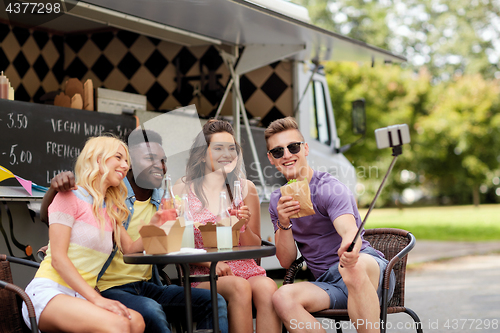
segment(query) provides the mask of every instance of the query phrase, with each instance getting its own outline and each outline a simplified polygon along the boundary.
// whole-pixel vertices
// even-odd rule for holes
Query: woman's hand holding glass
[[[250,219],[251,215],[249,208],[245,205],[243,205],[237,210],[236,210],[234,215],[240,220],[244,220],[245,224],[245,228],[246,227]]]
[[[231,214],[239,219],[244,221],[244,226],[242,227],[240,232],[243,232],[247,230],[251,215],[250,211],[248,207],[243,203],[238,207],[240,208],[235,208],[233,203],[233,207],[231,209]]]

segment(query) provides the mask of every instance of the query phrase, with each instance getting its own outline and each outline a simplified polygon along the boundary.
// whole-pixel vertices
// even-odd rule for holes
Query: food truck
[[[336,130],[336,121],[351,121],[346,119],[335,119],[327,83],[321,68],[322,61],[351,61],[378,64],[406,61],[401,56],[311,24],[307,9],[284,0],[215,0],[161,1],[104,0],[64,1],[58,0],[50,7],[39,8],[7,6],[10,2],[0,3],[0,68],[9,79],[14,90],[15,101],[0,101],[1,127],[9,125],[18,131],[0,140],[0,164],[27,180],[36,175],[34,182],[41,186],[48,186],[53,175],[70,168],[74,155],[84,142],[68,144],[57,135],[73,135],[78,130],[83,137],[109,130],[124,135],[132,126],[128,119],[135,114],[135,125],[180,107],[195,105],[200,120],[216,117],[230,120],[243,147],[247,175],[258,187],[261,199],[262,239],[274,240],[268,209],[269,193],[283,182],[267,159],[263,131],[271,121],[286,116],[295,116],[310,148],[309,162],[312,166],[332,173],[353,190],[356,183],[354,168],[342,153],[342,146]],[[35,190],[31,196],[15,187],[13,183],[0,183],[0,196],[2,200],[0,253],[36,259],[35,251],[48,242],[47,226],[40,222],[38,214],[42,193]],[[91,79],[94,90],[95,111],[76,110],[48,105],[53,103],[55,93],[65,89],[66,80],[75,78],[83,82]],[[24,268],[14,268],[15,279],[28,282],[31,278]],[[264,258],[261,264],[267,269],[280,268],[276,258]],[[36,162],[61,157],[61,164],[34,167]],[[40,130],[43,116],[44,109],[52,120],[44,131]],[[66,111],[59,118],[50,116],[55,109]],[[30,148],[34,141],[41,141],[44,148]],[[40,105],[39,111],[25,111],[34,105]],[[28,114],[32,116],[24,129],[24,117]],[[50,131],[53,137],[43,137]]]

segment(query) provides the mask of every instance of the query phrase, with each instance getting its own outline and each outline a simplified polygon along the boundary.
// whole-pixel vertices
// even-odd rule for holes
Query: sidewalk
[[[408,263],[414,267],[407,271],[405,305],[415,311],[421,319],[424,332],[441,333],[495,333],[500,332],[500,284],[498,278],[500,274],[500,242],[454,242],[418,241],[415,247],[409,254]],[[388,315],[388,322],[392,326],[387,333],[414,333],[413,322],[408,315],[403,314]],[[343,333],[356,333],[354,329],[345,329]],[[335,333],[335,329],[328,329],[326,333]]]
[[[410,265],[430,262],[438,260],[447,259],[472,255],[479,255],[497,252],[500,252],[500,241],[492,242],[457,242],[447,241],[448,242],[439,241],[417,240],[416,244],[408,256],[408,264]]]
[[[498,278],[500,274],[500,254],[495,254],[470,255],[443,261],[429,262],[409,271],[406,280],[406,292],[405,305],[412,309],[418,314],[422,321],[424,332],[443,333],[496,333],[500,331],[500,286]],[[401,323],[402,327],[411,327],[411,320],[405,314],[396,314],[390,319],[394,324]],[[387,333],[396,333],[416,332],[411,329],[399,329]]]

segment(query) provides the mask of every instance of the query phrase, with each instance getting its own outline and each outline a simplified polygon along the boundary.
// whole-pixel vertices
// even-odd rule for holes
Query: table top
[[[32,189],[32,195],[30,196],[28,192],[24,188],[20,186],[0,186],[0,200],[11,201],[42,201],[45,192],[36,189]]]
[[[125,263],[132,264],[159,264],[184,263],[207,262],[211,262],[231,260],[246,259],[266,257],[275,255],[276,249],[274,245],[263,245],[261,246],[243,246],[233,247],[232,249],[220,250],[216,248],[206,248],[207,253],[183,254],[145,254],[141,253],[127,254],[123,256]]]

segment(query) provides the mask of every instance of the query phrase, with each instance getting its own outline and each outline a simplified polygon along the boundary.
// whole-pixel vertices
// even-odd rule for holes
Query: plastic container
[[[185,227],[183,235],[181,247],[184,248],[195,248],[194,235],[194,220],[191,213],[189,207],[189,203],[188,196],[186,193],[182,198],[183,205],[182,206],[183,211],[182,215],[184,219]]]
[[[227,203],[226,194],[223,190],[221,193],[220,191],[219,206],[219,211],[217,217],[217,225],[216,229],[217,237],[217,247],[219,250],[226,249],[232,249],[232,228],[230,224],[230,216],[229,212],[227,208]],[[221,226],[220,223],[223,220],[229,222],[229,226]]]

